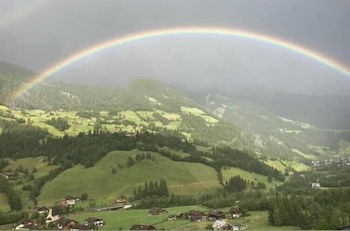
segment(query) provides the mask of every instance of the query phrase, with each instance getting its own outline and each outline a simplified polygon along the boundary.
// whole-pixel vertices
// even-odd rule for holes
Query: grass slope
[[[50,204],[70,194],[79,195],[84,192],[88,193],[90,198],[100,198],[105,202],[112,202],[115,197],[120,194],[131,195],[134,189],[148,180],[157,180],[164,179],[168,182],[169,192],[177,194],[195,194],[214,189],[220,187],[215,170],[207,166],[198,163],[176,162],[162,156],[156,153],[151,153],[155,157],[155,161],[149,160],[143,160],[128,168],[126,164],[127,157],[135,155],[142,152],[138,150],[132,151],[115,151],[108,154],[92,168],[85,168],[81,166],[76,166],[64,172],[43,187],[41,194],[38,198],[39,204]],[[116,174],[111,173],[113,168],[116,168]],[[119,168],[118,165],[123,165],[123,168]]]
[[[238,168],[232,167],[227,167],[229,168],[222,169],[222,174],[224,182],[230,179],[230,177],[233,177],[238,175],[242,177],[244,179],[249,182],[254,181],[255,185],[256,185],[257,182],[261,182],[265,184],[267,188],[272,188],[282,183],[282,182],[274,180],[273,178],[272,183],[268,182],[268,177],[263,175],[258,174],[253,172],[249,172]]]

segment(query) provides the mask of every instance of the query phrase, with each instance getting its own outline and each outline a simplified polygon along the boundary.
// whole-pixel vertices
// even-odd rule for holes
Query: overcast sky
[[[146,0],[124,0],[0,0],[0,60],[10,62],[39,72],[81,49],[124,34],[160,28],[168,28],[180,26],[212,26],[238,28],[265,34],[293,42],[317,51],[334,58],[350,67],[350,0],[255,0],[230,1],[184,0]],[[66,70],[56,74],[55,78],[66,81],[105,84],[119,84],[133,78],[154,78],[166,81],[183,83],[198,87],[206,87],[218,83],[231,84],[246,82],[260,84],[291,92],[311,94],[315,93],[322,94],[350,93],[350,79],[309,59],[286,50],[254,41],[220,36],[200,36],[181,36],[150,39],[107,50],[82,61]]]

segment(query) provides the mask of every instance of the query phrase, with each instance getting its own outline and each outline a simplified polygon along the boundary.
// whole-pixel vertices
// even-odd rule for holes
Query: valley
[[[251,229],[291,229],[320,227],[313,223],[308,216],[301,216],[306,211],[311,214],[316,211],[308,211],[310,204],[319,203],[323,190],[330,194],[341,193],[349,187],[348,167],[344,161],[350,156],[350,142],[347,130],[325,129],[304,121],[293,120],[254,102],[214,93],[193,91],[191,96],[159,81],[137,80],[122,88],[96,88],[92,94],[87,94],[93,88],[59,82],[45,83],[34,88],[11,104],[5,104],[6,95],[1,96],[0,118],[0,169],[2,174],[0,196],[0,224],[9,227],[21,219],[32,217],[41,228],[57,227],[46,220],[47,214],[41,215],[37,213],[37,208],[52,208],[56,214],[75,220],[81,224],[89,217],[99,217],[107,223],[101,229],[127,229],[136,224],[151,225],[158,229],[210,229],[216,220],[207,220],[211,212],[222,209],[227,217],[231,206],[240,209],[245,216],[237,218],[229,217],[228,221],[232,226]],[[170,214],[163,214],[156,216],[147,215],[147,211],[153,207],[165,208],[170,213],[188,213],[192,210],[203,211],[206,218],[198,222],[191,222],[190,215],[175,221],[168,221]],[[346,207],[337,207],[347,196],[347,190],[334,204],[341,214],[346,214]],[[289,197],[296,197],[297,205],[294,210],[286,209],[292,201]],[[115,199],[122,196],[126,200],[121,206]],[[339,227],[341,222],[335,221],[326,227]],[[330,169],[327,164],[331,159],[334,164],[335,169]],[[110,211],[99,211],[112,208],[122,210]],[[26,77],[18,78],[16,84]],[[293,213],[299,214],[295,220]]]

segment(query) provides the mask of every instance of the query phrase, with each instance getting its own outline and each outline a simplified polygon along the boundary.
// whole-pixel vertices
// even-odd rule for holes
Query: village
[[[333,158],[332,158],[324,160],[315,160],[311,161],[311,165],[316,168],[319,167],[337,167],[350,166],[350,157],[335,157]]]
[[[67,197],[57,202],[54,207],[40,207],[36,208],[38,216],[34,219],[24,219],[13,226],[14,230],[90,230],[97,230],[103,228],[106,224],[104,219],[97,217],[86,217],[84,222],[79,223],[78,221],[69,218],[69,214],[61,214],[57,211],[75,207],[80,202],[80,198],[78,197],[67,196]],[[207,211],[191,210],[179,213],[169,213],[166,209],[155,207],[147,211],[147,216],[153,216],[166,215],[164,220],[161,220],[155,224],[146,224],[136,223],[129,227],[129,230],[155,230],[158,228],[154,225],[164,222],[171,221],[188,221],[188,223],[195,222],[210,222],[210,225],[207,225],[206,229],[219,230],[236,230],[234,231],[244,230],[249,227],[245,224],[232,223],[228,220],[233,220],[248,215],[241,212],[238,206],[235,206],[228,209],[228,212],[224,212],[220,210],[209,210]],[[109,206],[94,209],[98,212],[110,211],[115,213],[132,208],[132,203],[128,202],[126,197],[121,195],[116,198],[114,203]]]

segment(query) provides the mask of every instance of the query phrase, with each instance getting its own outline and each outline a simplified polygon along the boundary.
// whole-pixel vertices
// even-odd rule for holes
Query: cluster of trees
[[[0,211],[0,225],[11,224],[15,223],[23,219],[28,218],[28,213],[26,212],[17,212],[5,213]]]
[[[229,192],[239,192],[243,191],[246,187],[247,186],[247,182],[240,176],[239,175],[237,176],[232,177],[225,183],[224,188]]]
[[[4,193],[6,195],[8,202],[9,205],[12,210],[21,210],[22,208],[22,202],[20,197],[18,193],[14,190],[12,188],[10,184],[7,179],[6,179],[2,176],[0,176],[0,193]]]
[[[153,160],[154,162],[155,158],[151,153],[146,153],[146,154],[144,153],[140,153],[142,154],[137,154],[135,157],[135,161],[144,160],[144,159]]]
[[[20,124],[16,122],[12,121],[8,121],[0,119],[0,128],[2,129],[2,133],[0,135],[0,157],[10,157],[15,159],[17,158],[35,156],[41,153],[37,153],[41,141],[42,142],[49,133],[45,130],[38,127],[33,126],[29,124]]]
[[[137,200],[140,199],[150,197],[167,197],[169,196],[169,192],[167,184],[167,182],[163,179],[158,182],[159,181],[147,181],[145,182],[143,187],[141,186],[134,190],[133,197],[133,199]]]
[[[350,189],[346,189],[338,188],[340,189],[324,190],[317,190],[307,195],[298,195],[294,194],[290,195],[286,194],[277,194],[275,197],[271,198],[269,209],[269,222],[274,225],[280,226],[281,225],[289,225],[298,226],[302,229],[325,229],[332,230],[350,225]]]
[[[57,118],[53,118],[49,120],[46,121],[46,123],[56,128],[61,131],[64,131],[70,128],[70,126],[67,119],[66,119],[59,117]]]
[[[218,190],[214,192],[210,192],[194,195],[176,195],[172,194],[167,197],[146,197],[139,200],[135,204],[135,208],[142,208],[165,207],[181,206],[190,205],[202,205],[214,209],[235,206],[235,201],[240,201],[239,204],[240,210],[244,212],[248,211],[263,210],[267,210],[269,206],[269,200],[265,195],[260,192],[242,193],[229,193],[224,190]]]

